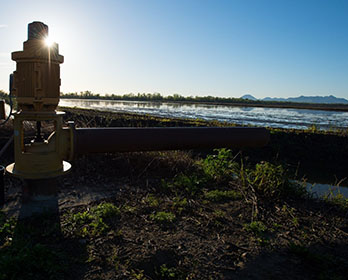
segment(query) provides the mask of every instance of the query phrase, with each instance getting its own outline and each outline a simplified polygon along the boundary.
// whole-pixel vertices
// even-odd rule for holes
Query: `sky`
[[[101,0],[97,1],[67,0],[54,1],[0,0],[0,89],[8,92],[8,77],[15,69],[15,63],[11,59],[11,52],[22,50],[24,42],[27,38],[27,24],[33,21],[41,21],[48,25],[50,37],[59,44],[59,49],[65,60],[61,67],[62,92],[78,92],[87,90],[101,94],[153,93],[158,92],[164,95],[180,94],[186,96],[204,96],[239,97],[245,94],[251,94],[257,98],[272,97],[293,97],[301,95],[334,95],[338,97],[348,98],[348,1],[344,0],[124,0]]]

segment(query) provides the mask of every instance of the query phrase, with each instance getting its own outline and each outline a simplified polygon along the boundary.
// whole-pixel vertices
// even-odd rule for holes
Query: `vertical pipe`
[[[6,118],[5,102],[4,100],[0,100],[0,120],[5,120]]]
[[[4,186],[4,177],[5,167],[0,165],[0,206],[3,206],[5,201],[5,196],[4,191],[5,193]]]

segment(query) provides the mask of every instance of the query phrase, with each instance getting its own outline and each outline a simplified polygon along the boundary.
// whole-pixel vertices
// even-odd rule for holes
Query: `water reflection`
[[[276,128],[303,129],[309,128],[314,125],[318,128],[326,130],[331,129],[341,129],[348,128],[348,112],[342,112],[315,110],[301,109],[271,108],[243,107],[235,107],[223,105],[201,104],[185,104],[166,102],[126,101],[99,100],[61,99],[59,105],[69,107],[93,108],[99,110],[108,111],[127,112],[145,114],[150,114],[163,117],[188,118],[210,120],[216,120],[224,122],[235,123],[243,125],[264,126]]]
[[[314,197],[322,197],[326,195],[332,194],[333,195],[341,194],[344,196],[342,197],[348,198],[348,187],[342,187],[334,186],[327,184],[312,184],[308,183],[306,186],[308,191],[313,194]]]

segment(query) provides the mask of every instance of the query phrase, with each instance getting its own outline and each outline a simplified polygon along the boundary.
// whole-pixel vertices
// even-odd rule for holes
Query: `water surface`
[[[105,100],[69,99],[61,99],[59,104],[60,106],[73,107],[88,108],[106,111],[138,113],[171,118],[182,118],[201,119],[210,121],[215,120],[223,122],[234,123],[242,125],[263,126],[277,128],[300,129],[306,129],[315,126],[320,129],[326,130],[331,129],[343,129],[348,128],[348,112],[342,112],[318,110],[298,109],[276,108],[240,107],[236,107],[223,105],[201,104],[188,104],[165,102],[129,101]]]

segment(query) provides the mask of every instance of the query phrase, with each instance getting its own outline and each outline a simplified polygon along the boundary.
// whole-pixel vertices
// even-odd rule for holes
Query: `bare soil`
[[[348,272],[348,209],[324,200],[313,199],[310,196],[290,196],[277,199],[257,195],[256,201],[248,194],[238,199],[210,201],[203,194],[212,189],[241,191],[240,181],[230,178],[202,185],[195,195],[163,188],[166,182],[172,182],[179,174],[194,174],[197,168],[195,162],[212,151],[194,151],[194,152],[173,151],[174,152],[120,153],[120,154],[89,155],[74,159],[72,172],[60,179],[60,189],[57,197],[57,214],[17,220],[11,239],[0,244],[0,279],[345,279]],[[158,122],[160,125],[180,125],[181,120],[168,120],[166,122],[140,117],[97,116],[95,113],[68,112],[68,117],[77,120],[78,125],[103,126],[107,123],[113,127],[122,123],[135,126],[152,125]],[[120,215],[105,220],[108,228],[92,234],[93,225],[78,225],[72,222],[74,215],[88,211],[103,202],[111,203],[120,209]],[[5,178],[6,203],[5,212],[14,213],[21,211],[21,181],[7,176]],[[162,223],[152,217],[159,212],[174,213],[175,219]],[[262,159],[264,152],[255,153],[254,157],[252,151],[243,152],[249,158],[250,166]],[[1,165],[14,161],[11,149],[2,156]],[[48,254],[31,255],[28,252],[36,251],[38,243],[41,247],[48,248]],[[1,130],[2,143],[10,135],[11,128]],[[31,248],[25,252],[31,256],[29,262],[18,248]],[[87,231],[83,234],[77,230],[86,227]],[[181,207],[177,202],[187,200]],[[191,125],[201,125],[201,123],[191,123]],[[53,253],[54,261],[49,261]],[[249,226],[254,222],[255,228]],[[10,258],[11,264],[5,262]],[[255,214],[255,204],[258,212]]]

